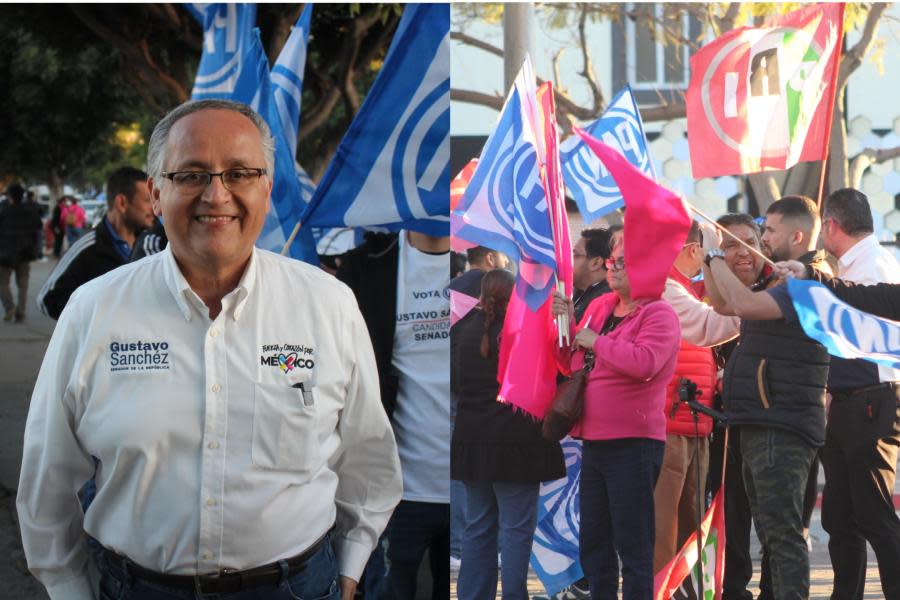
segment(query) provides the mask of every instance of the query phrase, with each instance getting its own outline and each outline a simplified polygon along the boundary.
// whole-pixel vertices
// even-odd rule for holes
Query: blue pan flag
[[[274,91],[274,96],[283,132],[289,145],[290,155],[296,158],[298,131],[300,119],[302,91],[307,52],[307,46],[313,8],[311,3],[307,2],[271,72],[271,79]]]
[[[833,295],[830,290],[818,282],[789,279],[787,284],[794,308],[806,335],[825,346],[830,355],[848,359],[863,359],[890,367],[900,368],[900,323],[875,316],[853,308]]]
[[[585,222],[589,223],[606,214],[624,205],[623,197],[614,179],[596,155],[578,135],[572,135],[560,145],[560,158],[567,191],[574,199]],[[613,98],[604,114],[598,119],[583,128],[593,137],[616,149],[633,165],[645,174],[655,178],[641,118],[630,87],[626,86]]]
[[[251,39],[256,17],[256,4],[234,4],[216,3],[207,5],[197,4],[185,6],[196,18],[202,9],[204,33],[202,56],[195,81],[192,96],[194,100],[210,98],[229,98],[241,73],[241,61],[247,46]]]
[[[316,227],[384,227],[392,230],[409,229],[436,236],[449,236],[449,117],[450,111],[449,4],[407,4],[378,77],[340,144],[304,216],[304,224]]]

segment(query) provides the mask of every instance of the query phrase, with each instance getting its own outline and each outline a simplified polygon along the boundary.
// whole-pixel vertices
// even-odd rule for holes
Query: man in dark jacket
[[[740,427],[744,480],[754,522],[770,560],[774,597],[787,600],[806,598],[809,592],[809,559],[803,532],[802,508],[807,479],[817,450],[824,443],[825,425],[824,403],[829,361],[825,348],[807,337],[796,320],[761,320],[756,312],[745,310],[744,298],[755,295],[729,269],[720,250],[712,249],[707,253],[704,277],[711,300],[718,311],[742,317],[741,342],[731,355],[725,370],[723,398],[730,425]],[[772,204],[767,213],[765,230],[762,240],[776,260],[799,260],[806,264],[824,264],[822,254],[815,251],[820,225],[818,210],[810,198],[789,196]]]
[[[147,173],[131,167],[122,167],[111,174],[107,181],[107,213],[101,221],[73,244],[48,278],[38,296],[38,303],[42,311],[57,320],[73,292],[81,285],[128,262],[138,234],[153,223],[151,200],[147,185]]]
[[[24,188],[18,184],[11,184],[6,191],[10,199],[0,210],[0,296],[4,311],[4,321],[13,321],[20,322],[24,320],[26,309],[28,282],[30,273],[30,262],[38,258],[38,249],[35,243],[36,236],[41,232],[42,224],[36,203],[24,202]],[[11,273],[15,273],[18,299],[14,302],[10,286]]]
[[[399,600],[413,600],[416,596],[417,573],[424,554],[428,550],[432,575],[432,600],[449,598],[449,539],[450,519],[449,448],[450,438],[449,361],[450,347],[449,263],[450,237],[435,237],[412,231],[402,231],[397,235],[370,235],[364,245],[348,252],[336,276],[353,290],[369,331],[376,357],[383,401],[392,423],[397,441],[403,474],[403,499],[394,511],[385,534],[388,542],[386,555],[390,566],[384,584],[389,597]],[[372,597],[379,557],[376,550],[366,570],[366,598]]]
[[[611,291],[607,281],[607,270],[605,266],[605,260],[610,257],[611,247],[610,243],[612,235],[609,229],[599,228],[590,228],[582,231],[580,238],[573,248],[573,282],[575,289],[573,296],[576,321],[580,321],[586,309],[594,299]]]

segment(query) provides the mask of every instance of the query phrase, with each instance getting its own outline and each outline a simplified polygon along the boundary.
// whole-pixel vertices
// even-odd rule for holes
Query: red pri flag
[[[574,130],[599,158],[613,177],[622,194],[626,209],[624,221],[625,258],[632,299],[656,299],[661,297],[668,274],[687,237],[691,224],[691,218],[684,200],[677,194],[659,185],[634,166],[615,149],[599,141],[577,126]]]
[[[702,521],[700,528],[702,553],[700,557],[704,593],[702,598],[708,598],[711,591],[715,600],[721,600],[724,570],[725,552],[724,489],[722,484]],[[676,556],[654,577],[654,600],[665,600],[687,598],[699,598],[700,569],[698,563],[697,532],[693,532]]]
[[[519,294],[512,293],[508,306],[502,334],[499,360],[498,379],[501,385],[498,399],[516,406],[538,418],[543,417],[555,394],[557,369],[554,351],[558,338],[558,333],[551,310],[552,300],[551,296],[533,313]],[[558,134],[552,85],[548,81],[537,90],[538,115],[536,148],[539,160],[542,164],[541,179],[552,222],[558,279],[563,282],[567,295],[572,293],[572,250],[563,190],[558,145]],[[532,265],[525,260],[518,265],[521,270],[528,270]]]
[[[691,77],[686,99],[689,144],[693,177],[700,178],[786,169],[800,162],[826,159],[838,68],[842,46],[844,3],[809,5],[786,15],[774,17],[761,27],[744,27],[728,32],[702,48],[691,59]]]

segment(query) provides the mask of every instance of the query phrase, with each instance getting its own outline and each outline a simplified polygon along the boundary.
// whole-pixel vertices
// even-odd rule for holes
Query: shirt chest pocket
[[[301,389],[277,384],[256,383],[253,388],[254,406],[251,458],[254,466],[264,469],[311,473],[320,462],[320,457],[317,430],[318,422],[316,402],[304,402],[304,395]],[[312,394],[313,390],[308,390],[306,394]]]

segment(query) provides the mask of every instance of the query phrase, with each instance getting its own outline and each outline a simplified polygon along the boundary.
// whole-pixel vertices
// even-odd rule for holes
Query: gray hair
[[[202,110],[212,109],[233,111],[243,115],[250,119],[259,131],[265,158],[267,172],[271,178],[274,173],[274,163],[275,141],[265,120],[254,110],[245,104],[229,100],[209,99],[210,100],[189,101],[182,104],[172,110],[159,121],[153,130],[148,147],[147,168],[150,177],[157,179],[162,176],[165,159],[165,150],[170,132],[175,123],[183,117]]]

